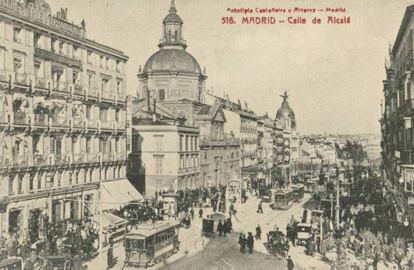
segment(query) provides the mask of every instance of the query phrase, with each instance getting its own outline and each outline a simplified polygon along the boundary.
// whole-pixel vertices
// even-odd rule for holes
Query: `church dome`
[[[287,93],[285,93],[285,95],[281,97],[284,99],[281,105],[276,114],[276,121],[278,121],[282,125],[284,129],[289,129],[289,128],[286,123],[290,121],[290,129],[291,129],[295,130],[296,126],[295,114],[294,112],[289,105],[288,101],[287,100]]]
[[[189,53],[185,50],[181,48],[165,48],[159,50],[148,59],[144,67],[143,72],[170,71],[183,72],[196,73],[201,74],[201,69],[199,64],[195,58]]]

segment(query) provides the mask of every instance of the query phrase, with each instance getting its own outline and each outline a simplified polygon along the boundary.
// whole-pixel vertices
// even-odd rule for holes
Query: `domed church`
[[[202,102],[204,101],[206,75],[204,70],[202,71],[198,62],[191,54],[186,51],[187,46],[186,42],[183,38],[183,21],[177,13],[174,0],[172,0],[169,12],[164,19],[162,23],[163,27],[162,37],[158,45],[159,50],[150,57],[145,64],[143,69],[139,68],[139,72],[138,76],[140,83],[140,96],[146,96],[148,90],[151,97],[157,99],[157,101],[174,101],[182,99],[188,99],[193,101]]]
[[[288,100],[287,102],[288,96],[287,92],[286,90],[283,96],[282,94],[283,101],[280,108],[278,110],[276,114],[276,119],[275,119],[283,128],[284,129],[290,131],[296,131],[296,125],[295,114],[294,112],[289,105]]]

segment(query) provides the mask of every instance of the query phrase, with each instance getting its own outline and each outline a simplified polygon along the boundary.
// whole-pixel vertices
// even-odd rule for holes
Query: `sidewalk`
[[[192,222],[191,227],[187,229],[183,228],[179,229],[180,250],[169,258],[163,263],[159,263],[153,266],[145,269],[151,270],[155,270],[160,268],[166,264],[176,261],[184,257],[188,256],[192,256],[197,253],[203,250],[208,243],[209,239],[201,235],[202,221],[196,214]],[[123,245],[123,241],[115,243],[113,251],[116,264],[110,269],[114,270],[131,269],[138,269],[135,267],[126,267],[124,264],[125,254]],[[101,270],[99,262],[99,256],[89,261],[84,264],[84,268],[86,266],[88,270]],[[107,249],[104,249],[103,264],[106,268],[107,264]],[[204,212],[204,216],[212,212],[212,208],[203,208]],[[195,213],[198,213],[199,208],[195,209]]]

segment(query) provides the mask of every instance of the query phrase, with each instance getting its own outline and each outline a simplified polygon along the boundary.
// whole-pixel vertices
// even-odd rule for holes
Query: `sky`
[[[267,112],[273,119],[282,100],[279,95],[288,90],[290,104],[295,112],[298,132],[302,134],[317,133],[380,133],[379,121],[381,112],[382,82],[385,77],[384,64],[390,44],[394,43],[406,6],[414,4],[413,0],[350,0],[346,1],[324,0],[175,0],[178,13],[184,22],[183,35],[188,45],[187,49],[207,71],[208,78],[205,86],[221,97],[225,91],[233,101],[247,101],[249,108],[260,115]],[[88,38],[120,50],[130,57],[126,68],[128,93],[135,94],[138,87],[137,73],[139,65],[144,66],[147,59],[158,50],[157,44],[161,37],[162,19],[167,15],[171,0],[49,0],[53,13],[62,8],[68,8],[68,20],[78,23],[85,18]],[[337,17],[350,16],[352,23],[343,25],[326,24],[326,14],[318,14],[323,23],[315,26],[309,22],[316,14],[303,13],[297,14],[254,14],[248,16],[270,16],[286,20],[289,16],[306,18],[308,23],[304,25],[275,24],[271,25],[248,25],[240,23],[243,14],[229,14],[227,8],[310,8],[345,7],[346,13],[336,13]],[[238,23],[233,25],[222,24],[222,17],[234,16]]]

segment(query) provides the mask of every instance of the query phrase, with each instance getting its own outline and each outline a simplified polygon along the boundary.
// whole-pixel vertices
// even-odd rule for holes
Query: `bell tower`
[[[175,6],[175,0],[171,0],[171,4],[169,12],[163,21],[163,30],[162,37],[158,46],[158,47],[162,48],[167,47],[180,47],[184,49],[186,48],[186,43],[183,38],[182,31],[183,22],[177,13],[177,10]]]

